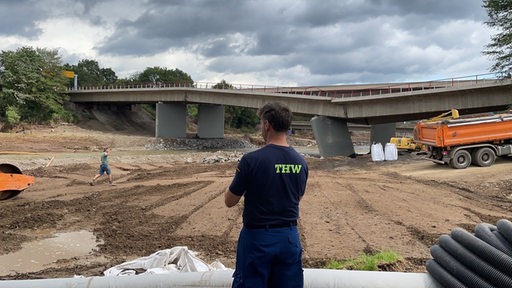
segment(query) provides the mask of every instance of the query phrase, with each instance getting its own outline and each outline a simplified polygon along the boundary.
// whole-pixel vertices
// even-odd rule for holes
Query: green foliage
[[[15,51],[2,51],[0,55],[0,120],[12,124],[17,124],[22,122],[33,123],[45,123],[55,121],[72,121],[73,117],[72,113],[63,107],[68,98],[66,91],[67,87],[72,87],[74,79],[68,79],[63,74],[64,70],[73,71],[78,77],[78,86],[100,86],[112,84],[155,83],[169,83],[190,84],[194,83],[190,75],[178,69],[170,69],[158,67],[148,67],[143,72],[133,75],[127,79],[119,79],[111,68],[101,68],[96,60],[86,59],[79,61],[77,65],[62,64],[56,50],[36,49],[29,47],[23,47]],[[189,104],[187,108],[190,116],[197,118],[197,104]],[[142,108],[155,116],[155,105],[146,105]]]
[[[21,118],[18,111],[17,107],[15,107],[9,106],[8,108],[7,106],[6,114],[7,122],[11,124],[17,124],[19,123]]]
[[[64,69],[72,71],[77,75],[78,83],[79,86],[99,86],[111,84],[115,84],[118,79],[115,72],[110,68],[100,68],[99,63],[95,60],[88,59],[84,59],[79,61],[77,65],[64,64]],[[69,80],[71,84],[73,80]]]
[[[149,114],[150,114],[153,119],[156,119],[156,109],[155,104],[141,104],[141,106],[142,110],[143,110]]]
[[[240,107],[232,106],[226,106],[225,111],[226,116],[225,117],[225,124],[230,127],[239,129],[246,128],[254,128],[259,122],[257,115],[257,109],[251,108]]]
[[[323,268],[330,269],[356,270],[367,271],[379,271],[379,266],[383,265],[396,263],[402,261],[404,258],[397,253],[392,251],[383,251],[373,255],[364,254],[357,258],[342,261],[332,260]]]
[[[187,113],[192,119],[197,120],[198,114],[198,104],[188,104],[187,107]]]
[[[493,35],[490,43],[486,46],[486,50],[482,52],[496,62],[494,64],[491,68],[492,71],[501,72],[506,71],[512,67],[512,15],[511,10],[512,4],[512,0],[483,0],[483,6],[487,11],[489,19],[486,23],[488,26],[498,30],[497,34]]]
[[[235,89],[233,85],[228,83],[224,80],[220,80],[222,81],[218,83],[211,87],[214,89]]]
[[[159,67],[147,67],[144,71],[139,74],[132,76],[132,82],[157,84],[161,83],[192,84],[194,83],[190,75],[178,69],[170,69]]]
[[[118,78],[115,72],[110,68],[101,68],[100,71],[103,80],[105,84],[115,84]]]
[[[233,106],[225,106],[225,125],[233,128],[240,129],[252,129],[260,122],[256,114],[256,109],[252,108],[239,107]],[[224,80],[211,87],[214,89],[235,89],[234,86],[228,83]]]
[[[68,118],[69,114],[63,108],[64,103],[68,98],[65,93],[67,80],[62,73],[62,68],[60,64],[60,59],[56,50],[36,49],[29,47],[22,47],[15,51],[3,51],[0,55],[0,78],[2,89],[0,93],[0,117],[11,124],[15,124],[10,121],[23,122],[39,123],[52,121],[58,119]]]

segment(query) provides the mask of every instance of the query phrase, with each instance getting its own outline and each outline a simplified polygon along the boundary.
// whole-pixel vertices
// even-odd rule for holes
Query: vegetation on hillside
[[[65,108],[65,104],[69,100],[66,91],[74,85],[74,79],[66,78],[64,71],[70,71],[77,76],[78,86],[89,86],[98,87],[110,85],[141,84],[177,84],[192,85],[194,81],[190,75],[179,69],[169,69],[165,67],[148,67],[143,71],[134,74],[127,78],[119,78],[111,68],[101,67],[97,61],[92,59],[84,59],[75,64],[62,64],[61,59],[56,50],[51,50],[28,47],[23,47],[13,51],[1,51],[0,56],[0,122],[2,130],[8,130],[22,123],[37,124],[46,124],[64,121],[68,122],[73,121],[73,113]],[[237,129],[247,127],[252,128],[258,123],[253,109],[238,107],[226,107],[226,125]],[[197,119],[197,105],[188,105],[189,116],[193,121]],[[213,87],[217,89],[235,89],[224,80]],[[155,106],[146,104],[143,108],[151,114],[155,116]]]
[[[259,120],[256,114],[256,109],[252,108],[231,106],[225,106],[225,125],[236,129],[253,128],[258,124]],[[224,80],[223,80],[212,87],[214,89],[235,89],[233,85],[228,83]]]
[[[0,83],[1,87],[0,96],[0,119],[7,124],[3,129],[7,129],[21,122],[32,123],[41,123],[57,121],[67,121],[71,119],[71,113],[63,107],[68,98],[65,93],[67,80],[63,75],[59,57],[56,51],[43,49],[35,49],[28,47],[24,47],[14,51],[2,51],[0,54]]]

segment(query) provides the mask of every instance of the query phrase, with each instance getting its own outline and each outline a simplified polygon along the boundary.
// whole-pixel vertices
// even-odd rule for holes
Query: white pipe
[[[311,288],[316,287],[331,288],[442,288],[429,274],[423,273],[388,272],[360,271],[343,270],[321,269],[304,269],[304,287]]]
[[[0,288],[99,288],[123,288],[127,287],[138,288],[167,288],[190,287],[231,287],[233,269],[221,271],[195,272],[180,272],[165,274],[151,275],[145,274],[141,275],[123,276],[98,277],[64,278],[29,280],[8,280],[0,281]],[[427,273],[381,272],[316,269],[304,269],[304,288],[311,288],[315,287],[330,288],[443,288],[432,279]]]

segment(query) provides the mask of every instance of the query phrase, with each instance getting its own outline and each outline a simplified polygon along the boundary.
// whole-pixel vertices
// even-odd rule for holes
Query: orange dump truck
[[[431,119],[419,121],[414,130],[414,142],[427,146],[428,154],[428,159],[439,164],[448,164],[451,168],[463,169],[472,164],[483,167],[490,166],[495,162],[496,157],[501,156],[508,156],[512,154],[512,112],[497,114],[478,114],[459,116],[457,110],[453,109],[450,117],[444,117],[447,113]]]

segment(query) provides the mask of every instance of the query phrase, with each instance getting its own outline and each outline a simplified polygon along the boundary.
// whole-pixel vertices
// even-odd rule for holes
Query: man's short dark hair
[[[271,102],[266,104],[258,110],[258,116],[261,120],[265,120],[269,122],[273,129],[277,132],[285,132],[289,130],[291,125],[292,117],[292,113],[289,107],[282,103],[278,102]]]

